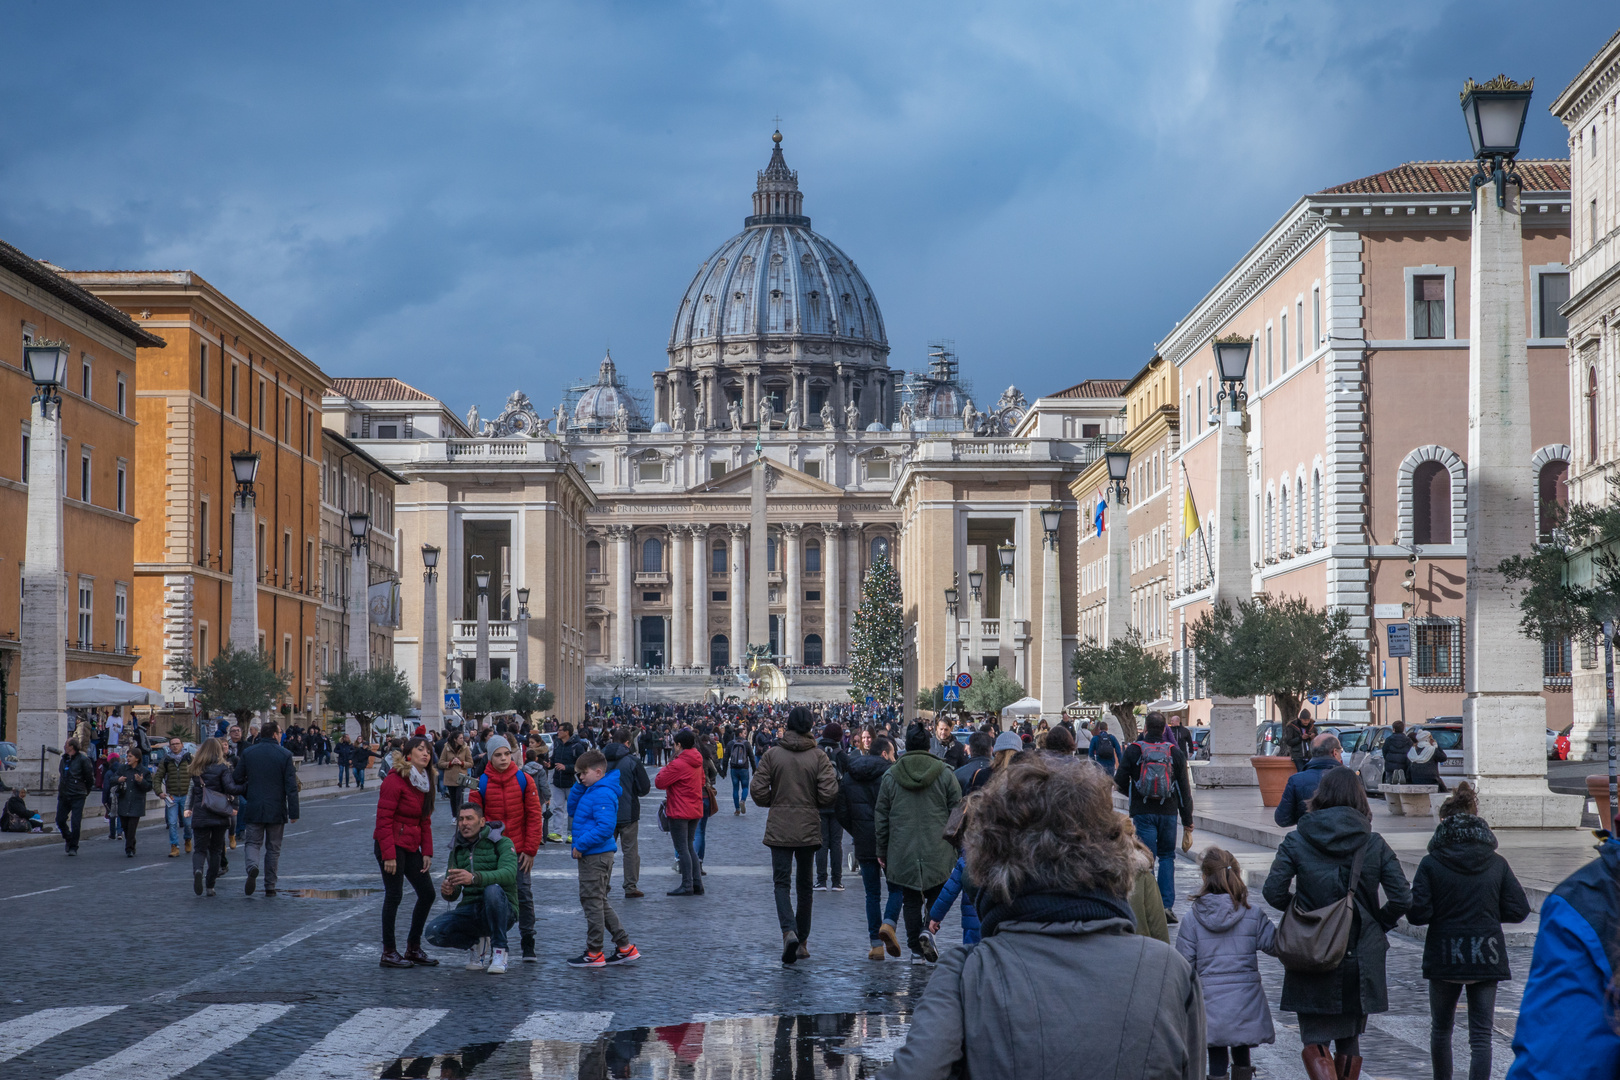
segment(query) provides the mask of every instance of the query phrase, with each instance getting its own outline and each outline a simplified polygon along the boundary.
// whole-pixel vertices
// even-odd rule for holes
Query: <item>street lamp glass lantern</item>
[[[246,487],[254,484],[260,460],[260,453],[251,451],[232,452],[231,459],[232,470],[236,481],[239,485]]]
[[[1515,83],[1504,75],[1480,85],[1467,81],[1461,94],[1461,101],[1475,158],[1501,157],[1513,160],[1518,153],[1529,102],[1532,95],[1533,80],[1523,85]]]
[[[477,589],[481,593],[487,591],[490,581],[491,573],[486,570],[480,570],[475,572],[475,580]]]
[[[1126,480],[1129,474],[1129,466],[1131,458],[1131,451],[1123,449],[1110,449],[1105,452],[1108,474],[1111,481],[1122,482]]]
[[[26,372],[38,388],[55,388],[65,384],[68,359],[68,351],[65,346],[49,344],[24,346],[24,364]]]
[[[1062,507],[1054,505],[1041,510],[1041,518],[1044,531],[1049,534],[1055,534],[1060,531],[1062,519]]]
[[[1009,541],[998,546],[997,551],[1000,566],[1003,573],[1009,575],[1013,572],[1016,550],[1015,545]]]
[[[526,587],[517,589],[517,595],[520,606],[526,607],[529,600],[531,590]]]
[[[438,547],[430,545],[423,545],[421,549],[423,564],[427,569],[432,570],[436,568],[439,558],[440,550]]]
[[[957,588],[953,586],[945,589],[944,592],[945,601],[948,607],[953,609],[958,606],[959,597],[959,593]]]
[[[971,591],[976,595],[980,592],[984,581],[984,572],[979,570],[974,570],[969,572],[968,576]]]
[[[1250,338],[1235,334],[1218,340],[1213,343],[1217,368],[1221,382],[1229,384],[1240,384],[1244,382],[1253,344]]]
[[[369,527],[369,515],[362,512],[353,512],[348,515],[348,523],[351,536],[355,541],[366,539]]]

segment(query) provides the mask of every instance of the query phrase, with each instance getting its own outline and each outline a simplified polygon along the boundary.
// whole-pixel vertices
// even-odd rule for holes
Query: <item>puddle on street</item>
[[[321,889],[309,888],[279,889],[280,895],[296,898],[335,899],[356,899],[383,892],[380,888],[355,887],[355,888]]]
[[[853,1080],[875,1076],[904,1042],[907,1022],[894,1013],[831,1013],[798,1015],[730,1017],[665,1026],[606,1032],[589,1042],[544,1039],[471,1044],[451,1054],[399,1058],[382,1070],[381,1078],[431,1078],[435,1080],[537,1080],[541,1078],[581,1078],[585,1080],[636,1080],[640,1078],[714,1080]]]

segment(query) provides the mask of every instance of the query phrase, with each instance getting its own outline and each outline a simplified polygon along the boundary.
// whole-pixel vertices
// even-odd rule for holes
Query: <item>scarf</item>
[[[412,786],[421,793],[428,793],[430,786],[429,776],[412,764],[407,778]]]
[[[1438,743],[1431,738],[1424,742],[1415,744],[1408,752],[1409,759],[1415,763],[1427,763],[1434,755],[1438,747]]]
[[[1033,892],[1016,897],[1009,903],[1000,903],[991,899],[987,889],[976,890],[974,902],[980,916],[982,936],[989,937],[1005,922],[1055,923],[1116,919],[1124,919],[1135,927],[1134,915],[1128,903],[1118,897],[1099,892],[1068,893],[1048,892]]]

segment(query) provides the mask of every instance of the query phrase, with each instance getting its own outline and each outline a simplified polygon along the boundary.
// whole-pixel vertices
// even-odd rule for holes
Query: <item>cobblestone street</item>
[[[533,868],[541,960],[496,977],[463,969],[461,954],[440,953],[442,967],[401,971],[378,968],[380,891],[370,841],[375,793],[308,800],[301,821],[289,827],[278,898],[243,895],[244,850],[238,847],[214,900],[192,896],[189,859],[166,859],[166,837],[148,822],[136,860],[88,829],[80,859],[65,859],[59,847],[36,847],[0,854],[0,913],[8,930],[9,981],[0,1008],[0,1072],[9,1078],[228,1077],[474,1076],[871,1076],[892,1055],[929,971],[906,962],[868,962],[859,876],[846,874],[847,892],[817,893],[812,959],[785,970],[777,960],[777,934],[760,810],[739,818],[726,809],[710,822],[707,896],[664,897],[676,880],[666,839],[655,831],[656,799],[646,801],[642,901],[614,901],[646,959],[634,965],[585,972],[565,966],[584,938],[573,865],[562,844],[544,847]],[[1376,1019],[1364,1042],[1367,1076],[1428,1077],[1426,985],[1419,976],[1420,945],[1393,934],[1389,968],[1392,1012]],[[1289,1014],[1277,1013],[1279,1043],[1256,1052],[1264,1076],[1299,1075],[1298,1041]],[[1519,985],[1502,988],[1495,1076],[1504,1074]],[[1280,989],[1281,968],[1261,958],[1272,1002]],[[1195,884],[1191,865],[1180,866],[1178,890],[1183,897]],[[439,815],[438,851],[448,840],[448,815]],[[1513,956],[1516,975],[1528,969],[1528,948]],[[960,940],[953,917],[941,940]]]

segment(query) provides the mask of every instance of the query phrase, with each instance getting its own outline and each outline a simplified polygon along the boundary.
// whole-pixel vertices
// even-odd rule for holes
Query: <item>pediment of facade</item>
[[[841,496],[845,493],[841,488],[796,469],[772,461],[768,466],[767,481],[768,496],[772,499],[809,496],[814,497]],[[724,475],[688,489],[686,493],[691,496],[748,496],[752,488],[752,468],[746,466],[732,470]]]

